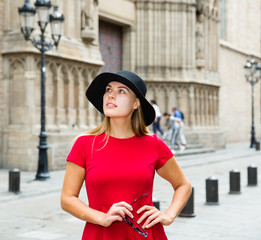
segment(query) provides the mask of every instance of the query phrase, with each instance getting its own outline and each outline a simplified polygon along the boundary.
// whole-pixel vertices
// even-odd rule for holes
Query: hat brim
[[[86,96],[89,101],[94,105],[97,110],[103,114],[104,114],[103,109],[103,96],[105,92],[106,87],[108,83],[114,81],[119,82],[125,85],[131,89],[139,99],[140,101],[143,113],[146,126],[148,126],[154,121],[155,117],[155,111],[153,107],[146,99],[136,86],[130,81],[128,79],[116,74],[108,72],[104,72],[97,76],[92,82],[89,86],[86,92]]]

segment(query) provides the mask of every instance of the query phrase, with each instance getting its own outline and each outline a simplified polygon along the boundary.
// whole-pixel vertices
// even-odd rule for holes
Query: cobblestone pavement
[[[257,240],[261,239],[261,189],[259,185],[252,187],[247,186],[247,167],[252,164],[256,165],[260,173],[261,167],[261,152],[249,148],[249,143],[235,143],[233,144],[228,144],[226,149],[220,150],[214,153],[209,153],[200,155],[177,157],[179,163],[183,170],[190,180],[194,190],[194,212],[196,216],[192,218],[186,218],[178,217],[172,225],[165,228],[169,240],[195,240],[200,239],[215,240],[219,239],[240,240]],[[80,240],[84,223],[61,210],[59,200],[64,175],[64,171],[56,171],[50,172],[51,177],[50,180],[42,182],[38,181],[34,181],[35,176],[35,172],[21,172],[21,182],[19,194],[8,193],[8,170],[0,169],[0,240],[12,240],[16,239],[27,240],[36,240],[40,239],[57,240]],[[167,182],[156,175],[154,190],[154,198],[160,201],[161,210],[164,211],[170,203],[173,191],[171,187]],[[219,195],[219,205],[210,206],[205,204],[206,198],[205,180],[213,175],[218,179]],[[229,170],[238,169],[241,174],[241,194],[233,195],[229,194]],[[84,188],[80,197],[83,201],[87,201]],[[259,173],[258,180],[260,184],[260,174]]]

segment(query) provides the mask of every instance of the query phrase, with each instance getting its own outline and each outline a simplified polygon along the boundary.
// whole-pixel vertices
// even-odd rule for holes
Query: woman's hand
[[[108,212],[106,213],[104,218],[101,221],[101,225],[105,227],[109,227],[113,222],[118,221],[122,221],[126,214],[127,215],[132,218],[133,218],[133,216],[131,212],[133,209],[131,205],[125,202],[120,202],[112,205]]]
[[[145,228],[149,228],[157,224],[157,223],[161,223],[161,224],[166,226],[171,224],[174,221],[170,217],[165,214],[161,213],[156,207],[152,206],[145,205],[138,210],[137,213],[140,213],[144,211],[146,212],[141,216],[137,222],[140,224],[142,222],[146,219],[142,227]]]

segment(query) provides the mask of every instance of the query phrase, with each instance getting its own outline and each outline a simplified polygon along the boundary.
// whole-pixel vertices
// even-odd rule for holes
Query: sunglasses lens
[[[138,228],[134,228],[138,233],[145,237],[147,237],[147,233],[143,231]]]
[[[127,223],[132,227],[133,227],[133,223],[132,223],[131,219],[130,219],[126,217],[124,219],[126,223]]]
[[[124,219],[126,223],[127,223],[137,232],[141,235],[145,237],[147,237],[147,233],[146,232],[135,220],[128,217],[125,217]]]

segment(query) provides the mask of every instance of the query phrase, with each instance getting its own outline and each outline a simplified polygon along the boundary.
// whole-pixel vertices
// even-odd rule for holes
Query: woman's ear
[[[140,106],[140,102],[139,98],[136,98],[136,100],[134,104],[134,109],[138,109]]]

